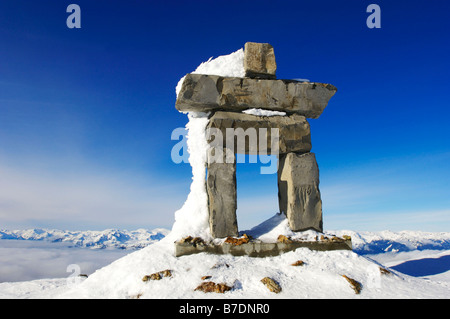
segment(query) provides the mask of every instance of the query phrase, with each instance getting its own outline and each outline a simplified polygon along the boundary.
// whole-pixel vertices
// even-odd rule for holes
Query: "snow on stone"
[[[233,53],[226,55],[220,56],[214,59],[211,58],[206,62],[201,63],[193,73],[198,74],[202,74],[215,75],[227,77],[245,77],[244,62],[244,52],[243,47]]]
[[[192,172],[193,176],[189,194],[186,201],[180,210],[175,213],[175,221],[173,225],[171,233],[169,235],[172,241],[178,240],[189,235],[206,239],[210,239],[209,224],[209,216],[207,204],[208,200],[206,190],[205,180],[206,176],[206,158],[208,146],[206,138],[206,126],[208,123],[208,119],[206,115],[201,113],[190,112],[188,115],[189,121],[186,126],[188,131],[187,136],[187,143],[189,155],[189,162],[192,168]]]
[[[212,57],[207,61],[200,64],[192,74],[202,74],[222,76],[229,77],[245,77],[244,62],[244,52],[243,47],[235,52],[227,55],[220,56],[214,59]],[[179,81],[176,87],[176,92],[177,96],[181,89],[185,77],[182,77]]]
[[[266,110],[253,108],[251,109],[250,109],[242,111],[243,113],[252,115],[261,116],[285,116],[286,114],[285,112]]]
[[[208,145],[206,137],[206,127],[208,123],[208,113],[189,112],[188,117],[189,121],[186,126],[187,132],[187,141],[189,157],[189,162],[192,168],[193,176],[189,194],[186,201],[180,210],[175,213],[175,221],[169,236],[170,240],[177,240],[187,236],[201,237],[205,240],[212,240],[209,228],[209,214],[207,205],[208,201],[205,182],[206,174],[206,157],[208,149]],[[245,75],[244,66],[244,51],[241,49],[228,55],[220,56],[215,59],[210,58],[209,60],[200,64],[193,73],[224,76],[235,77],[242,77]],[[179,82],[176,88],[177,96],[181,88],[184,77]]]

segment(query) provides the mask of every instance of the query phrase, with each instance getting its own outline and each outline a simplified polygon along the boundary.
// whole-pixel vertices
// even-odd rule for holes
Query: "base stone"
[[[343,250],[352,250],[352,246],[351,239],[340,239],[333,241],[295,241],[288,243],[267,243],[259,241],[252,241],[239,245],[225,244],[196,244],[177,242],[175,244],[175,256],[177,257],[185,255],[189,255],[199,253],[224,254],[229,254],[235,256],[264,257],[277,256],[287,252],[292,251],[298,248],[306,248],[318,251]]]
[[[286,215],[288,220],[291,231],[301,231],[311,229],[321,232],[323,231],[322,210],[322,203],[319,188],[319,170],[314,153],[299,154],[293,153],[280,156],[278,176],[279,200],[280,211]]]

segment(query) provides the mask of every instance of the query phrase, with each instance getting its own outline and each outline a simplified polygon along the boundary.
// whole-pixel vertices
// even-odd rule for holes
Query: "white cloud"
[[[176,188],[154,180],[151,181],[120,173],[115,174],[95,171],[87,168],[77,168],[78,173],[53,172],[27,168],[18,168],[0,164],[0,224],[2,228],[21,227],[36,227],[28,224],[34,221],[51,228],[64,227],[70,229],[79,229],[87,227],[108,228],[170,226],[173,220],[173,213],[181,206],[185,199],[183,194],[179,194]]]
[[[51,243],[31,241],[0,240],[0,282],[12,282],[51,278],[66,278],[74,273],[67,272],[67,266],[74,264],[79,265],[80,274],[85,274],[90,275],[96,270],[133,251],[111,249],[113,250],[95,250],[83,248],[67,248],[67,244],[63,243]]]

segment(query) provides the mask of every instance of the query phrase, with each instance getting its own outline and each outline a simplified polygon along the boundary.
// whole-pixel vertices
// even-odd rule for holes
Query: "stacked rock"
[[[183,83],[176,102],[176,108],[182,112],[210,112],[208,129],[215,129],[222,132],[224,148],[228,146],[226,139],[228,129],[245,131],[250,128],[264,129],[267,143],[250,143],[243,146],[238,143],[232,143],[232,148],[225,149],[223,157],[232,155],[234,160],[208,161],[206,186],[208,195],[210,230],[213,238],[222,238],[230,236],[238,236],[236,213],[237,206],[235,153],[259,154],[276,150],[279,157],[278,170],[278,195],[280,212],[286,215],[292,232],[312,229],[323,232],[322,205],[319,187],[319,172],[314,153],[310,153],[311,147],[310,126],[306,118],[316,119],[320,116],[337,89],[333,85],[292,80],[276,80],[276,64],[274,50],[270,44],[247,42],[244,49],[244,61],[245,77],[241,78],[199,74],[188,74]],[[243,110],[255,108],[281,112],[285,115],[263,116],[242,113]],[[274,147],[270,134],[276,128],[278,142]]]

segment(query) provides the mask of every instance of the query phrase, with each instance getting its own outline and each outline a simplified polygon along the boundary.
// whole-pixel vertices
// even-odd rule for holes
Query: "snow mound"
[[[173,256],[173,243],[165,239],[142,250],[130,254],[96,272],[79,285],[59,295],[60,298],[163,298],[167,299],[180,298],[262,298],[419,298],[450,298],[450,283],[436,282],[407,276],[391,270],[391,274],[381,274],[379,264],[370,259],[350,251],[334,251],[320,252],[302,248],[274,257],[261,258],[239,257],[224,255],[201,254],[178,257]],[[199,292],[194,289],[203,282],[201,278],[207,275],[212,277],[208,280],[218,283],[224,283],[232,287],[231,291],[221,294]],[[172,270],[172,276],[158,281],[143,282],[142,277],[167,269]],[[271,293],[260,281],[265,277],[271,277],[283,288],[280,294]],[[362,292],[357,295],[342,275],[352,278],[362,284]],[[292,266],[298,259],[304,262],[303,266]]]
[[[380,267],[386,268],[369,255],[362,255],[352,251],[313,251],[306,248],[301,248],[275,257],[253,258],[246,256],[216,255],[203,253],[178,257],[174,257],[174,244],[169,236],[141,250],[130,254],[97,271],[77,286],[58,295],[58,298],[138,298],[230,298],[235,299],[266,298],[384,298],[450,298],[450,282],[429,280],[408,276],[389,268],[390,274],[382,274]],[[407,242],[417,242],[411,248],[438,238],[444,239],[449,237],[450,233],[385,232],[360,234],[352,231],[325,232],[325,235],[351,235],[357,250],[362,252],[375,241],[390,238]],[[297,239],[312,240],[321,233],[310,231],[294,233],[289,229],[286,217],[282,214],[276,214],[271,218],[251,229],[242,232],[264,241],[274,241],[281,234]],[[226,284],[233,288],[224,294],[205,293],[194,290],[202,283],[202,276],[211,276],[210,281]],[[158,281],[143,282],[142,277],[167,269],[172,270],[172,276]],[[271,293],[260,281],[265,277],[271,277],[283,288],[280,294]],[[355,293],[343,275],[358,281],[363,286],[360,295]],[[291,266],[299,260],[303,261],[303,266]],[[424,240],[419,239],[423,234]]]
[[[289,237],[293,240],[302,240],[313,241],[325,234],[313,230],[309,230],[301,232],[293,232],[289,227],[287,217],[283,214],[277,213],[272,217],[258,225],[247,231],[240,232],[251,236],[256,239],[269,243],[273,243],[277,242],[278,236],[283,235]]]

